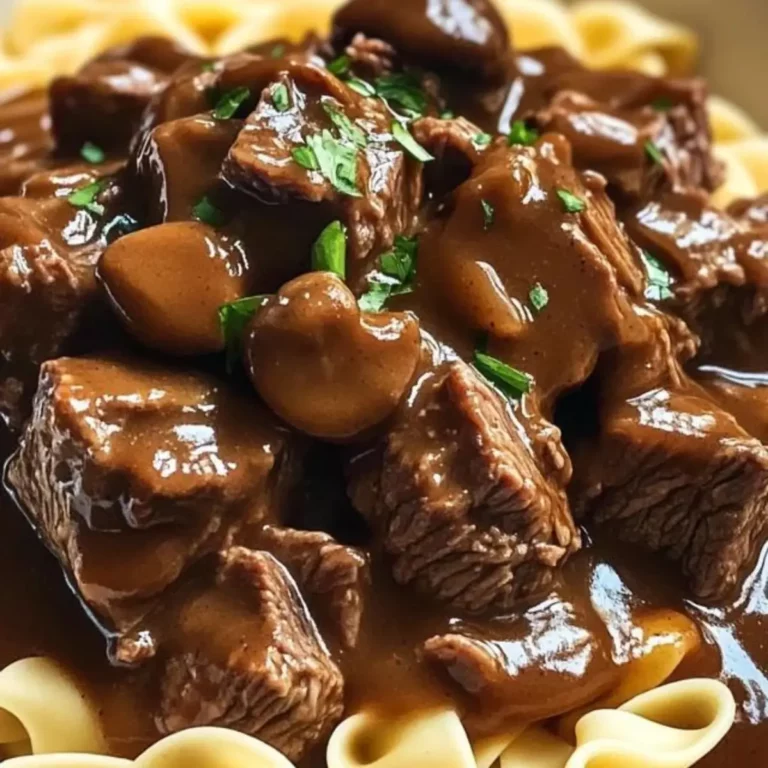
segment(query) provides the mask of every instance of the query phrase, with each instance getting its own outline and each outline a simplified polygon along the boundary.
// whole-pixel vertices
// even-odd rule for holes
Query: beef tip
[[[102,53],[98,56],[97,61],[128,61],[146,66],[159,72],[170,75],[177,71],[181,66],[193,62],[199,62],[200,58],[187,50],[172,38],[156,35],[146,35],[135,39],[126,44],[113,47]]]
[[[197,355],[220,351],[225,347],[219,320],[219,310],[222,305],[240,299],[248,293],[248,264],[240,243],[199,222],[174,222],[144,229],[120,238],[106,249],[98,264],[98,274],[118,315],[132,334],[148,347],[176,355]]]
[[[155,723],[162,734],[197,726],[221,726],[254,735],[284,753],[290,759],[296,761],[326,736],[343,714],[343,681],[289,573],[270,554],[237,547],[223,551],[215,585],[190,598],[177,610],[176,627],[161,682],[161,704]]]
[[[66,199],[75,189],[97,182],[99,173],[78,169],[73,172],[57,171],[53,180],[49,174],[34,175],[25,184],[27,197],[0,199],[0,410],[13,425],[18,426],[27,414],[37,377],[37,367],[45,360],[66,352],[82,329],[103,326],[105,316],[95,279],[95,265],[105,246],[105,219],[97,214],[95,208],[74,207]],[[47,192],[56,189],[55,197]]]
[[[0,99],[1,112],[0,123],[0,196],[14,195],[18,194],[21,183],[43,166],[53,147],[50,131],[50,122],[47,93],[43,91],[32,91],[19,93],[14,91]]]
[[[367,37],[361,33],[357,33],[345,50],[345,54],[349,57],[351,65],[355,71],[359,71],[365,76],[375,78],[389,73],[393,70],[397,53],[393,46],[382,40]]]
[[[223,161],[242,126],[239,120],[216,120],[207,113],[163,123],[152,130],[142,134],[134,147],[130,165],[132,181],[145,203],[147,222],[156,224],[192,218],[195,208],[215,184]]]
[[[439,296],[442,317],[448,312],[473,333],[470,339],[454,341],[454,348],[473,350],[477,332],[489,334],[493,355],[534,376],[545,408],[559,393],[586,381],[603,349],[646,336],[646,330],[632,303],[642,299],[644,280],[640,257],[616,222],[613,206],[605,193],[604,182],[597,174],[580,175],[571,167],[568,144],[559,135],[545,135],[535,147],[499,147],[485,153],[469,180],[456,190],[444,217],[433,220],[420,240],[417,302]],[[531,304],[531,293],[536,287],[547,292],[548,303],[538,309]],[[444,339],[444,318],[434,328],[429,318],[421,315],[422,327]]]
[[[768,391],[761,375],[735,370],[723,369],[716,366],[701,365],[696,372],[696,379],[719,405],[735,417],[743,429],[764,443],[768,443]]]
[[[768,192],[754,199],[744,199],[733,202],[728,209],[728,213],[750,226],[757,226],[768,225]]]
[[[327,626],[345,648],[354,648],[357,643],[364,606],[365,591],[370,579],[368,555],[359,548],[340,544],[328,534],[317,531],[305,531],[266,525],[258,537],[259,545],[269,552],[287,568],[298,584],[316,620],[323,626]]]
[[[572,520],[563,489],[570,475],[570,462],[561,445],[559,431],[541,419],[524,416],[536,412],[535,403],[527,397],[524,405],[515,409],[464,363],[456,362],[420,378],[417,387],[379,447],[351,463],[350,498],[373,527],[393,561],[394,578],[399,584],[410,585],[438,600],[468,612],[507,612],[521,599],[539,594],[550,586],[559,565],[580,546],[580,536]]]
[[[702,192],[690,190],[664,193],[654,200],[627,211],[624,217],[629,234],[653,258],[658,259],[668,276],[649,265],[655,275],[648,287],[648,297],[680,315],[702,339],[705,353],[717,344],[719,339],[736,331],[740,325],[750,324],[767,310],[768,271],[765,258],[768,253],[768,226],[749,227],[711,205]]]
[[[286,203],[296,199],[325,204],[326,223],[339,218],[347,226],[349,249],[347,273],[352,287],[358,287],[373,255],[392,246],[395,236],[412,229],[421,196],[420,164],[409,158],[391,134],[392,115],[379,99],[362,97],[324,69],[312,65],[294,64],[279,79],[264,90],[257,108],[248,118],[224,164],[223,177],[233,186],[266,202]]]
[[[33,414],[7,472],[9,483],[37,531],[58,558],[86,605],[105,628],[115,633],[133,627],[156,599],[191,563],[219,547],[244,523],[277,520],[277,512],[293,476],[288,436],[263,409],[210,377],[129,361],[63,358],[43,364]]]
[[[143,111],[153,97],[167,85],[168,76],[152,68],[126,60],[107,60],[90,62],[75,75],[61,76],[53,81],[49,90],[52,130],[57,148],[64,154],[77,154],[85,142],[92,142],[108,151],[125,152],[140,123]]]
[[[333,20],[334,36],[340,42],[350,41],[358,32],[390,43],[405,59],[439,69],[464,70],[485,79],[500,79],[505,72],[508,62],[509,37],[503,19],[490,0],[411,0],[399,4],[397,13],[393,13],[389,0],[350,0],[336,12]]]
[[[419,360],[420,348],[419,328],[417,318],[409,313],[361,312],[354,296],[339,277],[329,272],[313,272],[301,276],[285,285],[258,310],[246,333],[244,345],[247,368],[255,388],[267,404],[292,426],[313,436],[338,440],[350,439],[374,427],[391,415],[407,391]],[[312,397],[306,397],[306,381],[312,381]]]
[[[621,539],[657,551],[678,562],[696,597],[719,600],[728,594],[755,553],[766,532],[768,493],[768,448],[747,434],[730,414],[721,409],[703,390],[693,387],[681,391],[656,388],[625,400],[609,400],[601,415],[601,431],[596,445],[586,445],[574,453],[576,483],[573,489],[574,511],[613,532]]]

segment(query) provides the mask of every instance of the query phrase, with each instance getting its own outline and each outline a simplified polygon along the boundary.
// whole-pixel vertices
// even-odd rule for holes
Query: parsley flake
[[[99,215],[104,213],[104,206],[98,202],[97,198],[104,190],[108,184],[108,179],[101,179],[86,185],[74,191],[68,196],[67,201],[73,206],[77,208],[85,209],[94,214]]]
[[[652,108],[657,111],[664,112],[669,111],[674,105],[670,98],[664,97],[660,97],[653,100],[651,103]]]
[[[484,222],[482,227],[485,231],[489,230],[493,224],[495,215],[495,207],[485,199],[481,199],[480,203],[482,208]]]
[[[455,117],[455,113],[451,110],[445,110],[440,113],[440,118],[444,120],[454,119]]]
[[[531,289],[529,293],[529,301],[535,312],[539,313],[549,304],[549,295],[547,290],[540,283],[536,283]]]
[[[321,134],[312,135],[306,138],[307,145],[314,154],[320,172],[340,193],[355,197],[362,196],[357,187],[357,148],[349,146],[334,138],[329,130],[323,130]]]
[[[476,147],[480,148],[487,147],[491,142],[493,137],[489,134],[484,132],[476,134],[473,138],[473,143]]]
[[[286,52],[286,45],[282,44],[277,44],[272,47],[270,54],[270,58],[281,58]]]
[[[220,96],[213,111],[213,117],[218,120],[227,120],[232,118],[236,114],[238,110],[249,98],[251,94],[250,88],[242,86],[226,92]]]
[[[352,90],[365,97],[372,97],[376,95],[376,90],[371,84],[366,81],[359,78],[351,78],[347,80],[347,84]]]
[[[344,280],[346,272],[346,230],[343,224],[337,220],[328,225],[322,232],[314,243],[312,251],[312,270],[332,272]]]
[[[392,250],[382,255],[381,260],[381,268],[384,274],[397,279],[404,283],[411,281],[414,275],[418,248],[418,241],[415,237],[396,236]]]
[[[365,148],[368,144],[368,140],[364,132],[357,126],[335,106],[327,101],[323,101],[322,105],[324,110],[338,130],[341,137],[361,148]]]
[[[515,120],[510,127],[510,132],[508,136],[508,146],[516,145],[527,146],[531,146],[536,143],[540,135],[536,129],[528,127],[524,120]]]
[[[341,55],[332,61],[327,66],[327,70],[339,78],[348,73],[352,61],[348,55]]]
[[[195,219],[214,227],[220,226],[225,222],[224,214],[215,206],[214,206],[206,195],[193,207],[192,214]]]
[[[290,106],[290,100],[287,86],[283,83],[277,83],[272,89],[271,93],[272,103],[279,112],[284,112],[288,110]]]
[[[422,162],[428,162],[434,159],[433,157],[425,148],[418,144],[407,128],[407,127],[396,120],[392,122],[391,129],[394,138],[404,149],[416,159]]]
[[[93,164],[99,164],[104,162],[105,158],[105,152],[98,146],[90,141],[83,144],[80,153],[81,157],[87,162]]]
[[[308,170],[319,170],[319,165],[314,152],[309,146],[303,145],[296,148],[292,151],[292,157],[298,164]]]
[[[415,277],[418,242],[416,238],[411,237],[397,236],[395,240],[393,249],[382,255],[380,262],[381,272],[371,274],[368,279],[368,290],[358,299],[358,305],[362,311],[371,312],[380,312],[390,297],[405,294],[412,292]]]
[[[378,77],[375,81],[375,91],[377,95],[389,104],[394,104],[402,113],[411,118],[419,117],[425,114],[427,107],[427,98],[419,80],[409,73],[396,73]]]
[[[654,142],[649,140],[645,144],[645,151],[649,158],[656,164],[663,165],[664,161],[664,157],[660,149]]]
[[[507,395],[517,399],[531,392],[533,381],[532,377],[528,374],[510,366],[494,357],[483,352],[475,350],[473,364],[482,375]]]
[[[672,279],[670,275],[658,259],[648,252],[642,249],[641,256],[648,279],[648,283],[645,292],[645,297],[651,301],[662,301],[673,298],[674,295],[671,289],[672,283]]]
[[[224,339],[226,351],[226,364],[228,373],[232,373],[236,362],[240,356],[243,338],[246,327],[258,309],[262,307],[268,299],[269,295],[259,295],[240,299],[220,306],[218,312],[219,323],[222,335]]]
[[[211,73],[215,71],[215,62],[211,61],[207,61],[209,62],[204,62],[201,66],[201,72]]]
[[[583,212],[586,208],[585,202],[580,198],[565,189],[557,189],[556,191],[557,195],[561,201],[564,209],[568,213],[578,213]]]

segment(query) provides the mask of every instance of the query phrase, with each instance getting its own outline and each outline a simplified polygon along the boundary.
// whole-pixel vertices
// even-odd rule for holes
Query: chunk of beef
[[[126,150],[139,125],[143,111],[153,97],[167,85],[168,75],[153,68],[123,59],[105,59],[91,62],[74,75],[60,76],[52,82],[49,92],[53,134],[58,150],[68,154],[77,154],[84,143],[89,141],[111,151],[122,152]]]
[[[768,479],[768,449],[745,432],[730,415],[708,398],[704,391],[692,387],[682,393],[659,387],[625,400],[609,400],[603,409],[601,431],[597,444],[584,446],[574,454],[576,484],[573,493],[575,512],[616,533],[623,540],[641,545],[677,561],[698,598],[725,598],[749,563],[767,531]]]
[[[266,202],[285,203],[296,199],[325,204],[326,220],[341,219],[348,229],[348,254],[347,273],[352,285],[358,287],[373,255],[391,246],[395,236],[412,228],[421,198],[420,165],[409,158],[391,133],[392,117],[380,100],[361,96],[323,69],[313,65],[292,64],[278,80],[264,90],[256,110],[250,115],[224,163],[223,176],[230,184]]]
[[[293,475],[289,437],[262,408],[212,378],[130,361],[61,358],[43,364],[33,415],[8,470],[8,481],[37,531],[56,555],[87,606],[106,629],[120,632],[133,626],[158,596],[194,561],[220,547],[246,522],[279,521],[277,513]]]
[[[668,300],[665,306],[681,315],[702,338],[705,351],[709,350],[723,336],[735,330],[740,321],[748,324],[768,309],[766,305],[768,282],[768,227],[764,225],[751,227],[710,205],[704,193],[692,191],[665,192],[655,199],[626,212],[624,219],[629,233],[637,243],[658,259],[671,274],[670,286],[651,285],[647,296],[656,301]],[[722,317],[728,317],[728,322],[723,324]]]
[[[102,324],[102,306],[95,279],[95,265],[105,246],[105,221],[91,210],[70,205],[66,198],[74,189],[94,182],[100,176],[95,171],[78,169],[72,173],[57,171],[53,181],[47,173],[33,176],[25,184],[25,197],[0,199],[0,411],[14,425],[18,426],[27,413],[40,363],[69,349],[79,330],[98,321]]]
[[[343,711],[343,681],[290,575],[270,554],[237,547],[223,551],[215,586],[190,597],[176,612],[174,638],[161,682],[161,704],[155,723],[163,734],[195,726],[221,726],[254,735],[282,751],[290,760],[297,760],[324,737],[341,718]]]
[[[240,120],[216,120],[209,114],[199,114],[162,123],[153,129],[139,134],[134,146],[130,163],[132,182],[141,193],[148,224],[191,219],[195,208],[216,183],[221,166],[242,125]]]
[[[424,378],[377,450],[352,463],[350,497],[381,537],[385,551],[392,556],[395,581],[414,585],[422,592],[467,612],[508,611],[519,599],[540,593],[550,585],[558,565],[580,546],[580,538],[572,520],[563,489],[570,474],[570,462],[559,441],[559,431],[541,420],[524,418],[536,408],[529,399],[516,410],[464,363],[456,362]]]
[[[345,54],[349,57],[350,63],[353,68],[368,77],[378,77],[390,73],[394,68],[397,53],[394,47],[385,41],[369,37],[359,32],[353,38],[345,50]]]
[[[50,118],[48,112],[48,99],[45,91],[34,91],[22,92],[13,91],[0,98],[1,113],[0,122],[0,196],[13,195],[18,194],[21,183],[45,164],[53,145],[50,133]]]
[[[247,369],[254,386],[268,406],[295,428],[314,436],[330,440],[351,440],[379,425],[393,413],[408,390],[419,360],[420,342],[418,319],[410,313],[362,312],[353,294],[340,278],[330,272],[310,272],[295,279],[282,287],[276,296],[269,298],[255,315],[245,334],[244,347]],[[306,396],[306,383],[309,379],[313,382],[311,398]]]
[[[146,66],[157,71],[170,75],[176,72],[182,66],[191,62],[199,62],[200,58],[183,47],[172,38],[156,35],[146,35],[137,38],[126,44],[113,47],[102,53],[97,57],[96,61],[128,61]]]
[[[365,590],[369,581],[369,556],[359,548],[342,545],[326,533],[265,526],[258,538],[259,546],[266,550],[286,566],[297,582],[315,617],[322,625],[326,623],[345,648],[354,648],[357,643],[364,605]]]
[[[746,199],[738,200],[731,204],[728,209],[728,213],[750,226],[760,226],[768,224],[768,192],[753,199]]]
[[[647,336],[644,320],[634,309],[634,301],[641,301],[645,279],[639,255],[616,222],[614,209],[604,190],[604,181],[595,174],[580,175],[571,167],[568,144],[557,134],[548,134],[534,147],[498,147],[484,154],[469,180],[457,189],[444,217],[433,220],[419,244],[419,280],[415,296],[423,328],[445,340],[446,314],[453,315],[460,330],[449,342],[463,354],[472,355],[477,332],[489,334],[491,354],[534,376],[545,410],[558,394],[584,382],[592,372],[602,350]],[[547,292],[548,301],[537,309],[531,303],[531,293],[536,287]],[[436,297],[440,304],[436,321],[420,309]]]
[[[400,3],[396,14],[387,0],[350,0],[336,12],[333,20],[334,36],[341,43],[351,40],[357,32],[388,42],[407,60],[424,64],[438,69],[465,70],[481,78],[496,79],[502,77],[508,64],[509,37],[502,17],[490,0],[410,0]]]

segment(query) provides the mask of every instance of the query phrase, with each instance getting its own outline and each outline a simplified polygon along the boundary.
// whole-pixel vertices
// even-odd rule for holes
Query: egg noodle
[[[642,622],[645,642],[635,658],[626,664],[617,687],[590,706],[542,726],[511,725],[503,735],[472,742],[456,710],[440,709],[388,717],[372,712],[355,712],[337,727],[327,747],[327,768],[608,768],[686,768],[693,765],[722,739],[735,718],[735,702],[727,686],[715,680],[701,679],[665,682],[699,641],[695,627],[682,615],[665,613]],[[19,0],[0,49],[0,88],[43,85],[57,74],[74,71],[101,50],[144,34],[167,34],[197,53],[225,54],[259,40],[280,37],[298,38],[311,29],[327,31],[336,0]],[[109,756],[96,707],[64,670],[48,659],[32,658],[16,662],[0,672],[0,758],[4,768],[270,768],[292,768],[289,760],[263,742],[238,732],[216,728],[191,729],[163,739],[133,761]],[[496,0],[520,49],[558,44],[593,67],[629,67],[653,75],[685,75],[693,70],[699,42],[689,30],[658,18],[632,4],[613,0],[586,0],[567,9],[555,0]],[[721,205],[768,190],[768,138],[745,113],[719,97],[711,98],[710,109],[717,154],[727,165],[727,180],[714,199]]]

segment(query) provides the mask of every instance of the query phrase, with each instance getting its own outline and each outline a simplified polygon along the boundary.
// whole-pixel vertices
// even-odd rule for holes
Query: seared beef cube
[[[647,336],[645,322],[634,310],[632,302],[643,297],[644,279],[640,256],[616,222],[613,206],[605,193],[603,180],[595,174],[579,175],[570,164],[569,147],[562,137],[548,133],[533,147],[498,147],[485,153],[468,181],[457,188],[444,216],[433,220],[420,241],[417,301],[439,301],[440,318],[450,313],[469,331],[472,346],[477,332],[489,335],[491,354],[536,377],[537,389],[546,408],[559,393],[583,383],[591,374],[602,350]],[[442,339],[446,323],[442,318],[434,328],[418,304],[423,328]],[[535,287],[547,292],[547,306],[532,308],[530,296]],[[454,348],[464,349],[462,340]]]
[[[343,714],[343,681],[289,573],[270,554],[236,547],[222,553],[215,586],[189,598],[175,616],[171,654],[162,676],[160,711],[155,722],[163,734],[195,726],[220,726],[252,734],[275,747],[295,761],[330,732]]]
[[[709,350],[718,338],[724,338],[745,323],[750,323],[768,309],[768,268],[765,263],[768,252],[768,226],[764,225],[751,228],[709,204],[705,195],[696,191],[666,192],[657,198],[625,213],[627,230],[634,240],[669,271],[670,280],[658,275],[649,287],[647,297],[680,314],[701,337],[705,351]]]
[[[217,120],[206,113],[162,123],[150,131],[141,133],[133,151],[130,167],[146,209],[146,214],[149,224],[192,219],[194,209],[216,182],[222,164],[242,125],[239,120]]]
[[[756,226],[760,226],[768,224],[768,192],[753,199],[747,199],[737,200],[728,207],[728,213],[752,227]]]
[[[166,87],[168,76],[152,68],[125,60],[106,60],[92,61],[75,75],[58,77],[52,82],[49,92],[53,134],[58,149],[64,153],[77,154],[85,142],[92,142],[108,151],[125,152],[139,125],[143,111],[153,96]]]
[[[360,32],[391,44],[405,59],[440,69],[467,71],[481,78],[498,79],[506,72],[509,54],[509,38],[505,24],[498,11],[490,0],[409,0],[399,3],[395,13],[389,0],[350,0],[333,16],[334,37],[342,43],[347,42]]]
[[[28,198],[0,198],[0,411],[17,427],[26,415],[33,393],[39,364],[45,360],[66,352],[78,331],[102,316],[102,306],[95,278],[95,265],[105,246],[102,221],[99,216],[84,208],[76,208],[66,201],[68,188],[56,184],[58,197],[46,195],[34,200],[34,195],[50,188],[51,180],[42,174],[26,181]],[[70,178],[78,187],[93,182],[97,177],[93,172],[69,174],[61,170],[56,175],[65,185]]]
[[[323,625],[323,618],[344,647],[353,649],[357,643],[364,605],[364,593],[369,581],[369,556],[359,548],[342,545],[326,533],[265,526],[258,538],[259,545],[268,551],[286,567],[296,580],[316,619]]]
[[[350,495],[356,507],[368,519],[392,557],[395,581],[405,585],[412,584],[425,594],[468,612],[505,612],[521,599],[542,593],[552,582],[558,565],[580,546],[580,537],[573,522],[563,488],[570,477],[570,462],[559,440],[559,431],[544,421],[530,418],[527,427],[520,420],[536,408],[529,398],[517,410],[480,379],[478,374],[464,363],[458,362],[420,382],[418,393],[399,416],[379,448],[352,463]]]
[[[181,66],[193,62],[199,62],[200,58],[184,48],[172,38],[158,35],[147,35],[137,38],[126,44],[111,48],[99,55],[96,60],[101,61],[119,60],[137,63],[166,74],[170,75],[177,71]]]
[[[395,236],[412,229],[421,197],[420,165],[409,158],[392,134],[393,116],[379,99],[362,97],[325,70],[313,65],[292,64],[280,78],[264,90],[257,108],[247,120],[224,164],[223,177],[232,185],[268,203],[285,203],[296,199],[327,204],[326,223],[339,218],[347,226],[349,250],[346,272],[355,288],[372,260],[368,257],[392,246]]]
[[[146,611],[152,599],[169,586],[194,561],[218,548],[244,524],[277,520],[276,513],[292,473],[288,437],[267,412],[211,377],[129,361],[63,358],[43,364],[32,418],[8,470],[8,481],[37,531],[61,562],[84,601],[107,628],[119,631],[132,627]]]
[[[0,196],[13,195],[18,194],[20,185],[28,177],[42,167],[53,146],[50,134],[50,121],[47,94],[43,91],[22,92],[10,91],[8,95],[0,97],[2,112],[0,119]]]
[[[573,493],[575,511],[618,535],[621,539],[657,551],[678,562],[695,595],[704,599],[725,598],[753,557],[768,528],[768,449],[747,434],[730,414],[720,408],[700,390],[682,394],[658,388],[624,401],[611,401],[602,413],[600,435],[596,445],[586,445],[574,455],[576,486]]]
[[[702,366],[697,372],[697,380],[717,403],[734,416],[744,430],[764,443],[768,443],[768,390],[762,375],[732,370],[724,370],[716,367]]]
[[[345,49],[345,55],[350,59],[350,67],[356,72],[360,72],[367,78],[374,78],[391,73],[394,68],[397,55],[396,49],[388,43],[382,40],[368,37],[361,33],[357,33]]]

